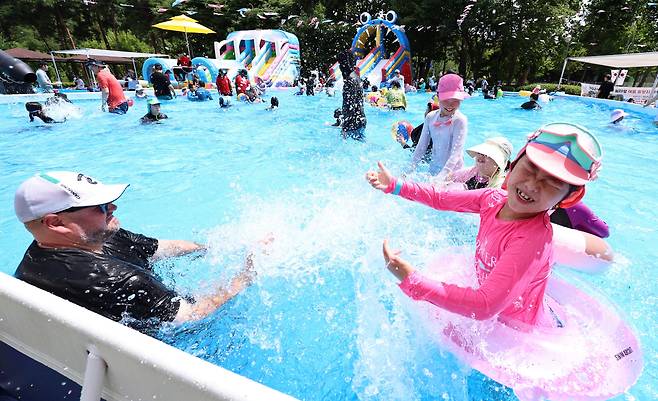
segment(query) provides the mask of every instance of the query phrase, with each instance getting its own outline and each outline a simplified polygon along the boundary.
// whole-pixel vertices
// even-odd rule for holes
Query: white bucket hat
[[[26,180],[20,185],[15,194],[14,205],[16,214],[19,220],[24,223],[40,218],[51,213],[57,213],[73,207],[82,207],[106,204],[116,201],[125,191],[129,184],[105,185],[93,178],[80,173],[63,171],[50,172],[38,174]]]
[[[503,172],[505,170],[513,152],[513,147],[510,141],[503,137],[492,137],[487,139],[482,143],[467,149],[467,153],[474,158],[479,154],[480,154],[490,157]]]
[[[613,110],[610,116],[610,121],[611,123],[616,121],[620,119],[621,118],[628,116],[628,113],[621,109],[616,109],[614,110]]]

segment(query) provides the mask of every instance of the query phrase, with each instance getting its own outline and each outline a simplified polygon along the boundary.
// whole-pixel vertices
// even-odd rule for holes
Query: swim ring
[[[643,369],[643,359],[640,345],[633,331],[620,317],[613,306],[606,303],[558,277],[553,273],[548,279],[545,302],[547,320],[551,322],[551,326],[516,329],[495,319],[479,321],[451,313],[425,302],[417,302],[420,317],[436,342],[443,348],[448,350],[468,365],[494,380],[511,388],[521,401],[537,401],[547,399],[554,401],[603,401],[623,393],[636,382]],[[473,259],[462,253],[443,255],[430,263],[424,274],[433,279],[473,287],[478,285],[472,266]]]
[[[519,93],[520,96],[525,97],[529,97],[532,92],[527,90],[520,90]]]
[[[397,141],[398,136],[401,136],[406,143],[410,139],[410,135],[414,128],[411,123],[405,120],[400,121],[396,122],[392,125],[391,131],[391,135],[393,139]]]
[[[538,99],[540,102],[547,103],[551,101],[552,99],[552,97],[550,95],[546,94],[539,94]]]
[[[246,102],[248,99],[247,95],[243,93],[239,93],[238,95],[237,93],[237,100],[239,101]]]

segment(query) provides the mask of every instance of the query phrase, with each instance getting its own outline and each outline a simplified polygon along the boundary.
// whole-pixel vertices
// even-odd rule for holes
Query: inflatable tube
[[[613,306],[594,298],[579,288],[551,275],[546,291],[545,304],[547,324],[543,327],[516,329],[495,319],[478,321],[450,313],[425,302],[418,303],[423,321],[441,347],[450,351],[468,365],[496,381],[513,389],[520,400],[583,401],[606,400],[623,393],[636,382],[643,369],[642,351],[633,330],[622,320]],[[464,273],[464,266],[473,266],[471,258],[460,255],[442,256],[428,267],[430,278],[472,287],[476,281],[474,270],[467,268],[471,274]]]
[[[568,267],[572,269],[588,273],[604,273],[610,266],[613,259],[613,252],[605,240],[588,233],[565,227],[556,224],[552,224],[553,230],[553,237],[554,259],[555,263]]]
[[[176,59],[151,58],[145,59],[142,69],[142,75],[150,84],[150,76],[154,70],[155,64],[161,64],[163,67],[163,73],[168,74],[170,81],[174,87],[178,87],[179,83],[176,79],[173,69],[178,63]]]
[[[34,83],[37,79],[36,75],[32,68],[22,61],[1,50],[0,51],[0,79],[13,83]]]
[[[547,103],[551,101],[552,99],[552,97],[550,95],[546,94],[539,94],[538,99],[540,102]]]
[[[199,79],[205,83],[214,83],[218,75],[219,70],[220,62],[219,60],[213,60],[208,58],[202,57],[196,57],[192,60],[192,64],[195,68],[195,72],[199,75]],[[203,72],[203,74],[200,70],[199,66],[205,67],[208,73]]]
[[[530,91],[524,90],[520,90],[519,93],[520,96],[525,97],[529,97],[532,92]]]

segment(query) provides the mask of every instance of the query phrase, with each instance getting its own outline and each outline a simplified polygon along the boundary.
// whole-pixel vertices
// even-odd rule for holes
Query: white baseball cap
[[[106,204],[116,201],[124,192],[130,184],[105,185],[91,177],[81,173],[62,171],[56,171],[45,173],[40,173],[24,181],[18,188],[15,194],[14,205],[16,214],[19,220],[24,223],[40,218],[50,213],[57,213],[73,207],[82,207]]]

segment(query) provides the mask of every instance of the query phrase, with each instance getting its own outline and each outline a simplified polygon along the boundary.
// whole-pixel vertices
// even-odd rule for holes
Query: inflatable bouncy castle
[[[299,41],[295,35],[281,30],[248,30],[231,32],[226,39],[220,42],[215,42],[215,59],[197,57],[191,61],[195,68],[204,68],[209,72],[211,83],[215,81],[219,69],[227,70],[228,76],[233,79],[239,69],[246,68],[252,80],[265,82],[268,86],[292,86],[299,75],[300,65],[300,52]],[[205,78],[200,75],[201,81]]]
[[[371,85],[379,85],[391,78],[396,70],[400,70],[401,75],[403,75],[405,83],[411,84],[412,80],[410,47],[408,39],[400,26],[396,25],[397,15],[394,11],[388,11],[385,15],[381,15],[374,19],[367,13],[361,13],[360,20],[361,26],[357,31],[351,46],[351,50],[357,58],[357,68],[362,79],[367,78]],[[330,77],[341,78],[337,63],[330,68]]]

